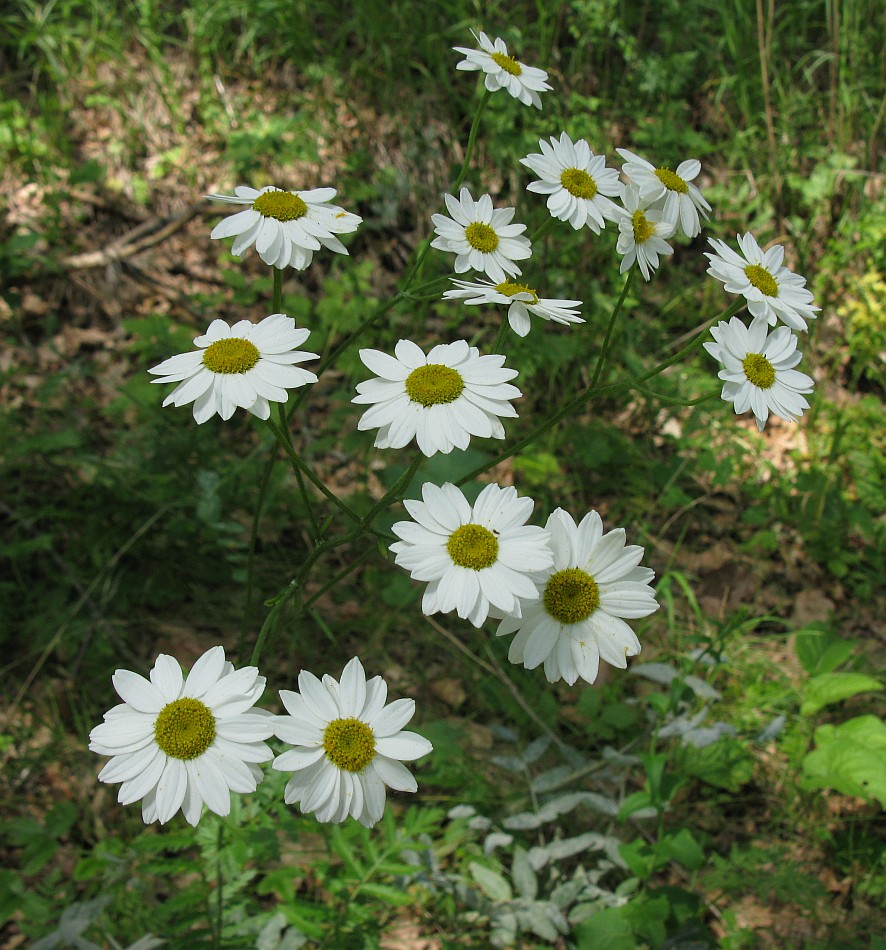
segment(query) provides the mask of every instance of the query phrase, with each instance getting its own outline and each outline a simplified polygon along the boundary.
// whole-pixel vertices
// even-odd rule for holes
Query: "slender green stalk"
[[[397,481],[385,494],[362,518],[358,518],[358,524],[352,531],[321,541],[314,549],[302,565],[296,577],[269,602],[272,608],[260,631],[251,660],[251,665],[257,665],[275,618],[287,601],[301,589],[305,578],[322,555],[338,547],[356,540],[365,534],[370,532],[372,523],[380,512],[399,500],[423,460],[417,456]]]
[[[629,269],[623,288],[610,318],[590,385],[591,390],[595,387],[600,376],[609,347],[616,320],[622,307],[637,267],[635,266]]]
[[[722,390],[718,389],[709,391],[693,399],[685,400],[675,398],[656,392],[650,390],[640,385],[636,385],[631,388],[635,391],[661,402],[668,404],[683,406],[694,406],[719,396]]]
[[[509,328],[509,324],[507,314],[504,316],[494,344],[491,352],[495,354],[501,354],[503,345]]]
[[[529,238],[531,243],[535,243],[542,239],[555,225],[557,220],[550,215],[536,230]]]
[[[473,120],[468,139],[465,156],[461,169],[457,177],[449,192],[454,195],[462,185],[466,176],[476,141],[481,116],[491,95],[489,90],[484,89],[484,92]]]
[[[309,598],[304,602],[305,609],[309,608],[327,592],[333,588],[350,574],[376,551],[375,545],[367,548],[358,556],[350,562]]]
[[[294,467],[298,488],[310,522],[312,540],[316,544],[319,539],[320,533],[310,496],[307,491],[302,472],[300,468]],[[278,403],[279,426],[290,448],[295,452],[289,430],[287,410],[284,403]]]
[[[361,519],[351,508],[326,486],[310,467],[299,455],[289,441],[284,431],[269,419],[266,423],[277,439],[282,448],[289,458],[295,470],[300,471],[319,489],[323,495],[352,520],[359,523]]]
[[[707,321],[689,343],[675,354],[639,376],[608,386],[596,388],[590,386],[565,404],[554,414],[534,429],[525,437],[488,462],[477,467],[455,481],[455,485],[463,485],[514,455],[541,436],[550,432],[551,428],[592,398],[607,396],[632,389],[690,355],[700,347],[710,326],[721,319],[727,319],[746,304],[742,299],[735,302],[715,317]]]
[[[250,536],[246,570],[246,591],[245,602],[237,648],[237,657],[242,658],[244,654],[247,628],[251,613],[254,588],[255,553],[260,523],[266,499],[269,483],[278,455],[277,444],[275,440],[273,450],[269,455],[264,465],[259,486],[259,490],[250,530]]]
[[[282,297],[283,271],[276,267],[272,267],[273,277],[273,299],[272,303],[273,313],[280,313],[282,306]]]
[[[216,866],[216,911],[215,934],[217,945],[221,949],[223,942],[223,878],[222,871],[221,852],[223,844],[224,827],[221,819],[218,819],[217,845]]]

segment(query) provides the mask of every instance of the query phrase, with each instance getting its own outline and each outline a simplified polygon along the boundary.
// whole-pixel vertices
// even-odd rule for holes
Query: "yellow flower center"
[[[774,384],[776,377],[775,369],[766,357],[757,353],[750,353],[741,361],[747,379],[755,386],[761,389],[768,389]]]
[[[205,349],[202,361],[204,366],[212,372],[219,374],[232,374],[245,373],[254,367],[260,359],[259,350],[252,343],[247,340],[236,338],[227,338],[215,342]]]
[[[599,606],[600,602],[598,586],[592,576],[577,568],[567,568],[553,574],[547,582],[543,596],[543,604],[549,615],[563,624],[575,624],[586,620]]]
[[[664,167],[655,170],[654,174],[668,190],[683,194],[688,193],[688,185],[686,181],[668,168]]]
[[[154,728],[155,740],[160,749],[168,755],[177,759],[190,760],[200,756],[211,746],[216,734],[215,719],[208,707],[198,700],[191,698],[183,698],[166,705],[159,713]]]
[[[252,207],[265,217],[273,218],[282,222],[295,220],[307,214],[307,206],[304,200],[294,193],[283,191],[269,191],[260,195],[254,202]]]
[[[499,238],[492,227],[484,223],[475,222],[468,225],[465,230],[465,238],[471,246],[483,253],[492,253],[497,247],[499,242]]]
[[[456,370],[441,364],[429,364],[417,368],[411,372],[405,381],[405,390],[411,401],[426,407],[451,403],[460,396],[464,388],[464,382],[461,376]]]
[[[642,210],[636,210],[632,216],[632,221],[633,237],[636,244],[641,244],[648,240],[654,234],[655,228],[654,223],[649,221]]]
[[[323,743],[326,756],[337,768],[351,772],[361,772],[371,761],[375,755],[375,744],[372,730],[366,723],[354,718],[333,720],[324,730]]]
[[[499,52],[495,52],[490,54],[495,63],[507,73],[514,76],[519,76],[522,72],[522,68],[520,64],[515,58]]]
[[[561,174],[560,179],[562,185],[572,196],[584,199],[593,199],[597,193],[597,187],[595,181],[586,171],[574,167],[565,169]]]
[[[519,293],[531,294],[533,298],[531,301],[527,301],[528,303],[537,304],[539,299],[536,290],[528,286],[511,281],[506,281],[495,286],[495,290],[505,296],[512,297]]]
[[[775,279],[762,265],[753,264],[745,267],[745,273],[750,283],[765,295],[771,297],[778,297],[778,285]]]
[[[494,534],[485,527],[472,523],[468,523],[458,528],[451,534],[447,543],[447,550],[453,562],[457,565],[474,570],[481,570],[494,564],[498,556],[498,541]]]

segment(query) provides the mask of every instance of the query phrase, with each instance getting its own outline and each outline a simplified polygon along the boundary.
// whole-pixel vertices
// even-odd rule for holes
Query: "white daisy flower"
[[[455,51],[463,54],[466,58],[458,63],[456,68],[460,70],[473,71],[482,70],[485,74],[485,86],[491,93],[503,87],[514,97],[523,103],[541,109],[542,105],[539,92],[550,91],[552,87],[546,82],[548,75],[544,70],[526,65],[508,54],[507,46],[501,38],[497,38],[492,42],[484,32],[471,32],[480,45],[481,49],[454,47]]]
[[[429,582],[422,599],[422,610],[426,615],[453,610],[479,628],[493,608],[504,616],[521,614],[521,599],[534,599],[538,594],[530,575],[551,565],[553,557],[548,541],[548,532],[540,527],[524,525],[532,512],[534,502],[530,498],[518,497],[514,487],[502,488],[494,484],[486,485],[472,506],[455,485],[447,483],[440,487],[426,482],[422,488],[423,501],[405,500],[404,504],[413,521],[395,523],[392,530],[401,540],[391,545],[396,563],[410,572],[413,579]]]
[[[348,251],[335,235],[355,231],[362,221],[361,217],[330,203],[337,191],[331,187],[300,191],[286,191],[268,185],[259,190],[238,185],[233,196],[213,194],[205,196],[212,200],[252,206],[221,221],[210,233],[211,240],[236,236],[230,253],[239,257],[253,244],[264,262],[279,269],[289,266],[302,270],[311,263],[314,252],[322,246],[337,253],[347,255]]]
[[[578,526],[567,512],[558,508],[548,519],[546,527],[550,533],[555,564],[537,579],[537,601],[524,608],[523,618],[507,618],[499,625],[497,636],[516,634],[509,648],[509,659],[532,670],[543,663],[546,677],[551,683],[563,678],[570,686],[580,677],[591,684],[596,679],[600,658],[617,668],[626,668],[628,656],[639,654],[641,646],[633,631],[623,618],[632,619],[648,616],[659,608],[653,590],[649,585],[654,576],[653,570],[637,566],[645,553],[641,546],[625,545],[625,530],[616,528],[604,534],[601,518],[595,511],[588,513]]]
[[[698,160],[692,159],[681,162],[675,172],[666,167],[657,168],[647,161],[627,149],[617,148],[617,153],[626,161],[622,169],[633,184],[637,186],[642,200],[654,203],[663,202],[661,219],[675,230],[679,227],[688,238],[694,238],[701,230],[700,216],[706,219],[711,208],[696,185],[691,183],[700,173],[701,165]]]
[[[607,220],[618,220],[620,210],[609,197],[621,197],[623,189],[617,170],[607,168],[604,157],[594,155],[586,140],[580,139],[574,143],[564,130],[558,139],[551,137],[550,144],[540,139],[541,153],[532,153],[519,161],[542,179],[528,184],[528,191],[548,195],[547,208],[554,218],[569,222],[575,230],[586,226],[595,233],[600,233]]]
[[[645,280],[650,280],[652,272],[658,267],[660,255],[669,255],[673,253],[672,247],[663,239],[672,233],[672,227],[661,220],[661,211],[649,210],[649,203],[642,200],[636,186],[627,186],[624,191],[624,201],[626,210],[622,210],[619,221],[619,235],[617,243],[617,251],[624,256],[619,271],[624,274],[637,261]]]
[[[317,357],[317,354],[295,349],[310,337],[310,330],[296,328],[294,319],[282,314],[273,314],[254,324],[244,319],[231,326],[221,319],[213,320],[205,334],[193,339],[198,351],[175,355],[147,371],[161,377],[152,383],[179,383],[162,404],[179,406],[194,402],[193,415],[199,425],[217,413],[225,420],[229,419],[238,405],[264,421],[270,416],[269,402],[287,402],[287,390],[318,381],[315,374],[294,365]]]
[[[144,823],[168,822],[180,808],[190,825],[198,824],[204,802],[211,811],[223,816],[230,813],[230,792],[253,793],[263,774],[256,764],[269,760],[274,755],[264,740],[273,735],[273,719],[266,710],[252,708],[264,691],[265,680],[254,666],[235,670],[219,645],[202,655],[184,679],[179,663],[169,655],[159,655],[148,679],[128,670],[117,670],[113,677],[114,689],[124,701],[105,714],[103,723],[91,730],[89,749],[112,757],[99,774],[99,780],[110,783],[122,782],[117,799],[123,806],[141,800]]]
[[[464,299],[465,305],[486,305],[497,304],[508,305],[508,320],[511,327],[519,336],[525,337],[530,331],[530,313],[542,319],[562,324],[579,323],[585,322],[574,308],[582,306],[582,301],[540,298],[534,288],[508,280],[498,284],[482,280],[474,282],[450,278],[457,288],[445,291],[443,296],[447,299]]]
[[[427,355],[413,342],[401,339],[396,346],[394,357],[373,349],[361,349],[360,356],[364,364],[380,377],[359,383],[354,403],[371,405],[358,422],[358,430],[379,428],[374,446],[381,448],[402,448],[414,438],[426,457],[440,452],[448,455],[454,448],[467,449],[471,436],[504,439],[504,429],[498,417],[516,417],[517,413],[509,401],[521,396],[520,390],[506,382],[518,375],[517,371],[504,368],[505,355],[482,355],[465,341],[434,346]]]
[[[815,319],[819,307],[813,304],[813,296],[805,287],[806,279],[783,266],[784,250],[783,245],[775,245],[764,253],[751,233],[737,236],[743,257],[736,253],[725,242],[714,239],[708,241],[717,253],[705,253],[710,262],[707,273],[723,282],[727,292],[741,294],[748,300],[748,309],[754,318],[762,318],[774,326],[779,318],[786,326],[801,331],[807,330],[807,320]]]
[[[445,195],[445,202],[452,218],[439,214],[431,215],[437,236],[432,242],[431,247],[457,254],[454,269],[459,274],[471,269],[485,272],[494,282],[504,282],[507,277],[521,274],[520,268],[513,262],[531,257],[531,242],[522,235],[526,225],[510,223],[516,213],[514,208],[494,209],[489,195],[482,195],[475,203],[468,188],[462,187],[458,200],[450,195]]]
[[[758,428],[762,432],[770,412],[788,421],[797,422],[809,405],[803,394],[811,393],[814,385],[813,379],[793,368],[800,362],[802,354],[797,349],[797,338],[787,326],[780,326],[769,334],[765,320],[754,320],[748,329],[737,316],[728,322],[722,321],[710,329],[715,341],[705,343],[704,348],[724,366],[717,375],[725,382],[721,394],[723,400],[734,403],[735,414],[741,414],[751,410],[755,415]]]
[[[385,706],[387,687],[380,675],[367,681],[360,660],[355,657],[344,668],[340,683],[327,674],[320,680],[305,669],[298,675],[299,692],[280,690],[280,696],[289,715],[274,716],[274,731],[279,738],[295,747],[274,758],[273,769],[294,772],[284,790],[286,804],[299,804],[303,813],[314,813],[318,821],[341,823],[350,815],[368,828],[380,821],[385,808],[385,785],[400,791],[415,792],[418,784],[400,761],[412,761],[433,751],[431,743],[415,733],[400,731],[414,715],[415,705],[413,699],[399,699]]]

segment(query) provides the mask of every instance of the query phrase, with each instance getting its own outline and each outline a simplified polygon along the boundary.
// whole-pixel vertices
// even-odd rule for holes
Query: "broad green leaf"
[[[512,880],[520,897],[535,901],[538,891],[538,883],[536,875],[528,858],[527,853],[522,847],[517,847],[514,853],[511,871]]]
[[[803,702],[801,708],[801,715],[813,715],[826,706],[864,692],[881,690],[883,686],[881,682],[865,674],[853,673],[825,673],[810,680],[806,686]]]
[[[804,758],[802,783],[805,788],[833,788],[840,792],[866,799],[875,798],[886,808],[886,723],[877,716],[869,715],[854,718],[838,726],[824,725],[815,730],[816,748]]]
[[[794,645],[798,658],[806,671],[812,676],[832,672],[849,658],[857,645],[856,641],[843,639],[826,630],[813,628],[799,630],[794,636]]]
[[[739,740],[728,737],[724,737],[715,743],[700,749],[693,749],[683,769],[686,773],[714,786],[736,792],[752,778],[754,761],[751,755]]]
[[[508,901],[512,899],[513,895],[510,885],[504,877],[476,862],[472,862],[468,867],[475,881],[482,891],[491,901]]]
[[[640,945],[633,935],[633,929],[625,916],[623,908],[605,908],[581,923],[575,930],[576,947],[580,950],[636,950]]]
[[[698,870],[705,862],[704,853],[688,828],[684,828],[675,834],[666,835],[660,843],[654,847],[658,856],[674,860],[691,870]]]

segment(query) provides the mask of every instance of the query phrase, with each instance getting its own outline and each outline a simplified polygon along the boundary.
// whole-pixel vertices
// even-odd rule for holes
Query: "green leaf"
[[[633,875],[637,878],[644,880],[648,878],[654,869],[654,859],[651,854],[649,847],[641,838],[631,842],[619,845],[619,853]]]
[[[667,834],[655,848],[656,854],[662,857],[674,860],[691,870],[698,870],[705,862],[705,856],[700,846],[688,829],[684,828],[675,834]]]
[[[825,630],[814,628],[807,628],[796,632],[794,642],[794,648],[803,667],[812,676],[831,672],[848,660],[857,645],[856,641],[843,639]]]
[[[863,692],[883,690],[883,684],[872,677],[857,673],[825,673],[810,680],[807,685],[801,710],[801,715],[813,715],[826,706]]]
[[[713,744],[700,749],[686,750],[690,755],[684,767],[686,773],[711,785],[736,792],[752,778],[754,759],[739,740],[728,737],[724,737]]]
[[[833,788],[842,793],[866,799],[875,798],[886,808],[886,724],[879,717],[868,715],[851,719],[838,726],[824,725],[816,729],[814,738],[817,747],[804,758],[802,784],[805,788]]]
[[[575,930],[576,946],[579,950],[636,950],[640,945],[634,937],[632,928],[624,913],[622,908],[607,908],[598,912],[578,925]]]
[[[512,889],[506,879],[499,874],[475,862],[471,862],[469,869],[475,881],[482,891],[491,901],[510,901],[513,897]]]
[[[358,893],[367,895],[377,898],[387,904],[393,906],[404,906],[410,904],[415,903],[415,897],[407,891],[390,885],[369,882],[361,885],[358,890]]]

